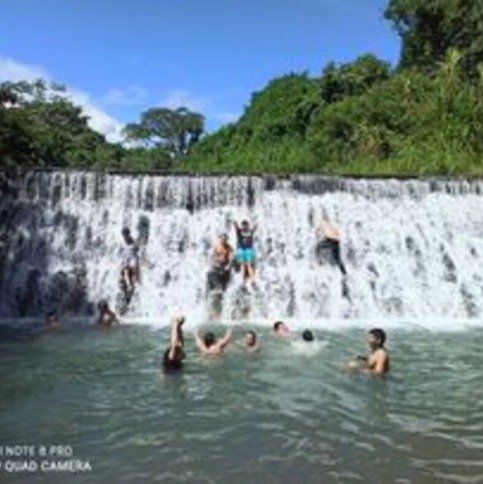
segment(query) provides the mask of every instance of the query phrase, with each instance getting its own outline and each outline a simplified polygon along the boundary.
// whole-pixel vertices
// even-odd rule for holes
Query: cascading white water
[[[198,318],[207,316],[206,275],[211,242],[221,232],[229,232],[231,244],[236,245],[232,221],[247,218],[258,225],[256,237],[258,291],[252,293],[249,317],[293,317],[309,320],[321,318],[480,318],[483,310],[483,213],[483,182],[476,180],[361,180],[315,176],[267,177],[194,177],[33,171],[21,174],[1,173],[0,226],[0,317],[39,316],[50,308],[73,313],[88,314],[97,300],[104,297],[114,304],[119,290],[120,253],[122,245],[121,230],[126,225],[142,242],[141,271],[142,283],[129,308],[129,316],[159,321],[175,310],[181,310]],[[314,223],[324,210],[341,230],[341,255],[348,272],[345,280],[337,267],[318,264],[314,253],[315,242]],[[235,274],[224,298],[224,317],[234,318],[240,305],[240,274]]]

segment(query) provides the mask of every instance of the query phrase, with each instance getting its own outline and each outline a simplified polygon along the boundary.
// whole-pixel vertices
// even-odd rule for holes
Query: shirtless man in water
[[[214,334],[210,332],[205,333],[202,337],[199,333],[195,333],[195,342],[196,346],[202,355],[219,355],[223,353],[223,351],[230,342],[232,332],[230,328],[221,339],[217,340]]]
[[[358,356],[356,361],[350,362],[347,368],[350,370],[358,370],[375,375],[383,375],[389,371],[389,357],[387,351],[384,346],[386,338],[386,334],[382,329],[374,328],[367,332],[366,340],[370,349],[368,356]]]
[[[117,317],[115,313],[110,309],[108,304],[106,300],[99,300],[97,307],[99,312],[98,317],[96,321],[98,325],[106,327],[110,327],[114,324],[121,324]]]

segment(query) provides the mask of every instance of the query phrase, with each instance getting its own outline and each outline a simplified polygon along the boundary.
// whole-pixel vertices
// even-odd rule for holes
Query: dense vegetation
[[[142,169],[164,168],[199,171],[266,172],[313,172],[371,174],[483,174],[483,0],[389,0],[385,15],[399,34],[402,42],[400,64],[394,68],[370,54],[366,54],[347,64],[328,63],[318,77],[294,73],[274,79],[262,90],[254,94],[239,121],[203,137],[204,120],[202,115],[184,109],[152,108],[141,114],[139,123],[128,124],[124,130],[125,145],[107,143],[104,137],[90,129],[80,109],[69,102],[57,86],[48,89],[42,82],[0,85],[0,161],[2,165],[29,165],[85,166]]]

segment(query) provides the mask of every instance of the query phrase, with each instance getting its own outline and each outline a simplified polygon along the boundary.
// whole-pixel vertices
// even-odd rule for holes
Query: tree
[[[109,149],[110,145],[101,134],[97,133],[88,126],[88,117],[83,114],[81,107],[75,105],[66,97],[65,88],[53,83],[48,84],[41,79],[34,82],[23,81],[14,83],[10,82],[0,84],[0,163],[4,165],[79,166],[88,166],[97,164],[99,155],[105,161],[103,149]]]
[[[389,78],[390,74],[390,65],[371,54],[359,56],[354,62],[338,65],[334,63],[329,63],[323,70],[320,82],[321,96],[325,102],[330,103],[337,101],[347,96],[353,96],[362,94],[372,86]]]
[[[437,69],[437,65],[443,61],[448,50],[455,47],[462,53],[461,64],[468,75],[475,76],[478,64],[483,62],[483,5],[481,0],[390,0],[384,16],[391,21],[402,40],[402,47],[400,65],[403,68],[415,66],[432,72]]]
[[[141,114],[141,119],[139,124],[135,123],[128,124],[123,131],[126,141],[140,142],[146,147],[154,147],[166,149],[170,152],[173,158],[179,158],[186,155],[190,147],[198,141],[204,130],[204,118],[201,114],[193,112],[183,107],[173,110],[164,107],[160,108],[151,108]]]

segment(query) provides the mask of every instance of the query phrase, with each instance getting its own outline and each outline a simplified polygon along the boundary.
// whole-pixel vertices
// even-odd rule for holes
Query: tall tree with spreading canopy
[[[151,108],[142,113],[140,122],[126,125],[124,131],[124,135],[127,141],[140,142],[147,147],[154,147],[166,149],[173,158],[179,158],[185,156],[192,145],[198,141],[204,130],[204,118],[201,114],[193,112],[184,107],[180,107],[175,110],[163,107],[159,108]]]

